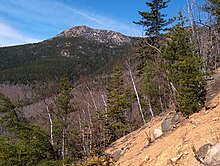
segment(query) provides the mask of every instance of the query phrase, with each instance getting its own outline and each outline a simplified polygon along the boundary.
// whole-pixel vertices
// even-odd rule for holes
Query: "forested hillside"
[[[172,118],[168,117],[169,124],[177,121],[181,118],[186,119],[198,112],[205,106],[206,100],[214,97],[207,95],[207,80],[212,79],[213,69],[219,67],[220,45],[219,0],[209,0],[204,5],[192,0],[187,0],[187,10],[179,12],[176,17],[168,18],[165,12],[169,5],[170,0],[150,0],[145,3],[147,11],[139,11],[140,20],[130,20],[144,28],[145,37],[132,38],[112,31],[92,29],[85,26],[79,26],[68,29],[55,37],[40,43],[19,46],[0,48],[0,76],[1,82],[6,83],[35,85],[30,93],[21,100],[11,100],[3,95],[0,96],[0,118],[1,122],[0,149],[0,165],[80,165],[86,166],[99,165],[114,165],[117,161],[117,156],[106,154],[105,150],[109,147],[115,146],[114,142],[138,128],[152,124],[157,116],[161,116],[171,109],[173,110]],[[149,145],[143,148],[147,148],[154,142],[148,132],[144,132]],[[173,130],[177,127],[176,123],[171,126]],[[165,129],[160,134],[171,130]],[[201,19],[201,15],[209,16]],[[122,154],[126,149],[120,149]],[[197,160],[204,164],[203,160]]]
[[[81,77],[79,76],[87,75],[104,71],[105,72],[112,68],[113,63],[127,54],[131,51],[135,41],[131,38],[112,31],[98,30],[83,26],[77,26],[79,27],[74,27],[63,32],[68,33],[66,36],[62,36],[62,33],[51,39],[39,43],[17,46],[0,48],[0,73],[1,77],[0,79],[1,83],[9,82],[13,84],[19,83],[32,84],[37,81],[58,81],[61,76],[67,74],[70,79],[75,81]]]

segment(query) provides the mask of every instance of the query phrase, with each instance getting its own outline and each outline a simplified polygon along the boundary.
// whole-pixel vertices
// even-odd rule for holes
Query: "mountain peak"
[[[81,26],[76,26],[68,29],[62,32],[55,37],[59,37],[64,38],[79,37],[83,37],[90,40],[94,40],[102,43],[111,42],[118,44],[121,44],[130,42],[130,38],[129,37],[124,35],[120,33],[109,30],[103,30],[91,28],[87,26],[83,25]]]
[[[67,29],[60,34],[58,36],[62,35],[60,36],[65,37],[63,36],[67,37],[75,37],[72,35],[76,35],[76,36],[81,34],[81,35],[86,33],[92,30],[93,29],[87,26],[83,25],[81,26],[75,26],[68,29]]]

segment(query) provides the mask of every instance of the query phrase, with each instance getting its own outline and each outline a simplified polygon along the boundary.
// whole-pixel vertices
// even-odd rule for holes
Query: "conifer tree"
[[[15,107],[10,101],[10,100],[1,94],[0,95],[0,165],[11,165],[15,166],[26,165],[35,165],[42,164],[46,161],[55,160],[55,157],[53,149],[50,143],[46,134],[38,127],[30,124],[26,119],[19,116],[18,112]]]
[[[107,111],[105,115],[106,119],[105,123],[110,141],[110,143],[114,141],[122,136],[127,132],[128,128],[128,123],[127,116],[126,112],[127,112],[129,108],[129,104],[126,99],[126,91],[124,86],[124,82],[122,76],[121,68],[118,64],[117,66],[115,66],[113,70],[113,75],[112,73],[111,78],[107,88],[108,93],[107,94]]]
[[[175,26],[171,32],[171,42],[165,47],[163,52],[163,56],[166,61],[167,65],[167,73],[168,77],[173,84],[177,91],[175,95],[176,100],[175,101],[177,111],[181,111],[186,117],[197,111],[204,105],[205,87],[204,73],[202,73],[203,62],[200,57],[192,52],[192,45],[189,41],[189,37],[186,31],[183,26],[185,21],[183,19],[182,14],[180,14],[179,19],[179,23]]]
[[[171,18],[170,20],[165,20],[166,14],[161,13],[161,10],[167,7],[167,3],[171,1],[169,0],[152,0],[148,2],[146,2],[146,4],[150,9],[150,11],[149,12],[145,12],[139,11],[139,13],[142,17],[142,20],[138,22],[133,22],[136,24],[143,25],[141,26],[146,27],[145,32],[146,36],[155,37],[153,36],[157,36],[162,32],[160,31],[165,31],[167,30],[166,26],[171,22]]]
[[[61,147],[61,153],[62,159],[65,159],[66,145],[66,136],[68,125],[68,115],[73,111],[71,106],[70,105],[71,96],[70,94],[72,87],[70,82],[67,76],[64,76],[61,80],[61,88],[60,93],[57,98],[56,101],[56,103],[58,111],[56,114],[57,114],[58,120],[59,121],[61,122],[60,126],[62,131],[61,131],[60,135],[62,135],[62,137],[61,142],[62,140]]]
[[[139,13],[142,17],[142,20],[138,22],[133,22],[140,25],[147,29],[144,30],[147,37],[143,41],[142,47],[138,50],[138,54],[140,58],[140,64],[139,68],[143,76],[142,84],[142,88],[144,93],[143,96],[145,96],[148,107],[150,112],[154,111],[156,114],[159,113],[165,109],[165,91],[167,91],[167,86],[163,77],[164,73],[162,66],[163,66],[160,55],[161,53],[161,46],[164,45],[164,35],[160,34],[164,31],[168,30],[167,25],[171,23],[175,19],[165,19],[166,15],[160,11],[167,8],[170,0],[151,0],[145,4],[151,9],[147,12],[143,12],[139,11]],[[163,92],[161,91],[163,88]]]

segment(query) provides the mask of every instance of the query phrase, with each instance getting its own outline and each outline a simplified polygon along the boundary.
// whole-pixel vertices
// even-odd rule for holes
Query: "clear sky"
[[[0,0],[0,46],[6,46],[41,41],[52,37],[68,28],[79,25],[86,25],[93,28],[104,29],[108,29],[120,32],[126,35],[135,36],[142,36],[143,32],[143,27],[133,24],[132,21],[138,21],[142,18],[138,15],[138,10],[143,11],[147,11],[146,0]],[[177,15],[178,11],[182,10],[187,0],[173,0],[169,3],[169,7],[164,12],[170,17]]]

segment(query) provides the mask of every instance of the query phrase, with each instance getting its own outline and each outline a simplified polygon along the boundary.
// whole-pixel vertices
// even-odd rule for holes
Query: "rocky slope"
[[[64,31],[58,35],[56,36],[59,37],[65,38],[76,37],[85,37],[86,39],[96,41],[101,43],[105,43],[112,42],[112,43],[120,45],[124,43],[129,43],[131,40],[131,38],[127,36],[121,34],[110,30],[103,30],[95,29],[85,26],[75,26],[77,27],[70,28]]]
[[[200,166],[201,164],[196,160],[195,155],[193,151],[193,146],[197,150],[202,146],[207,143],[214,144],[220,141],[220,93],[217,93],[211,100],[209,95],[209,101],[207,106],[198,113],[195,114],[186,119],[181,120],[181,122],[177,123],[173,129],[165,133],[160,137],[154,140],[152,137],[154,137],[155,129],[161,129],[161,125],[164,120],[168,115],[172,114],[173,110],[169,110],[162,115],[154,119],[146,125],[141,128],[118,140],[107,150],[107,153],[111,154],[116,161],[116,166],[164,166],[168,165],[172,166],[176,165],[183,166]],[[216,94],[216,91],[220,92],[220,88],[218,86],[214,86],[215,92]],[[220,76],[220,70],[216,70],[215,76],[217,75]],[[215,79],[208,83],[213,85],[214,80],[219,81]],[[152,143],[149,142],[149,136],[151,139]],[[220,151],[219,153],[219,160],[220,158]]]

